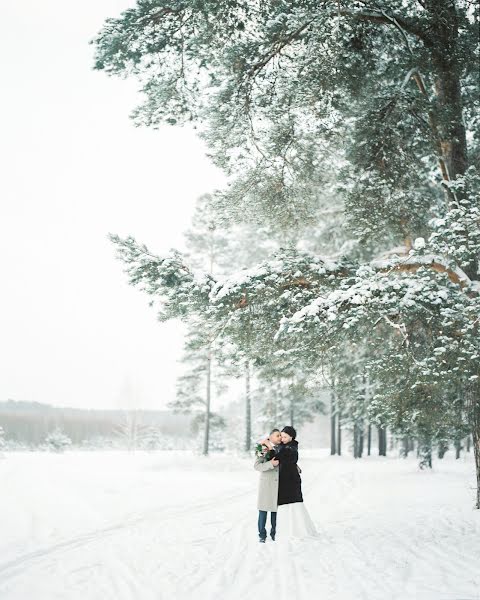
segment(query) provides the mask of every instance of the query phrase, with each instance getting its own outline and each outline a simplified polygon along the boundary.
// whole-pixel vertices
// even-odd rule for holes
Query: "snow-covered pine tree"
[[[208,313],[197,313],[196,317],[191,317],[188,322],[184,353],[182,361],[187,367],[185,374],[179,378],[177,386],[177,398],[170,405],[173,409],[188,412],[202,407],[204,415],[201,420],[204,427],[203,453],[207,455],[209,447],[212,392],[217,394],[224,392],[225,382],[229,374],[237,377],[240,372],[245,380],[245,450],[249,450],[251,446],[251,405],[250,392],[251,366],[240,350],[230,342],[227,346],[222,343],[216,323],[212,326],[208,319]],[[201,269],[212,277],[219,274],[231,273],[250,265],[267,254],[266,248],[276,247],[264,227],[262,231],[245,225],[232,225],[227,229],[219,227],[218,216],[212,206],[210,195],[206,194],[200,197],[197,201],[190,228],[185,233],[187,249],[185,259],[194,268]],[[218,428],[221,424],[220,415],[214,415],[217,426],[214,433],[218,437]],[[201,422],[197,418],[196,427]]]
[[[218,413],[212,412],[210,416],[209,447],[209,452],[223,452],[226,447],[225,431],[227,423],[224,417]],[[204,439],[203,434],[199,440],[199,436],[204,430],[205,412],[200,412],[193,418],[191,427],[192,433],[197,439],[197,443],[192,446],[203,454],[203,447]]]
[[[165,0],[142,2],[116,19],[109,19],[96,40],[96,67],[112,74],[140,76],[147,101],[135,112],[136,121],[155,127],[159,122],[196,121],[215,161],[231,176],[230,186],[218,195],[218,208],[238,219],[267,220],[281,231],[294,231],[317,217],[318,197],[330,180],[330,165],[335,165],[338,195],[343,196],[346,219],[358,242],[355,258],[364,264],[339,264],[321,282],[307,268],[300,277],[286,269],[281,276],[273,263],[255,278],[244,279],[219,298],[218,287],[192,285],[188,269],[165,281],[166,264],[155,257],[133,267],[134,278],[145,283],[149,293],[166,291],[167,311],[182,312],[186,307],[182,295],[187,282],[194,302],[200,297],[229,322],[223,309],[228,308],[238,326],[242,311],[253,302],[263,336],[270,331],[276,304],[284,302],[282,283],[304,293],[302,309],[290,316],[291,303],[281,315],[283,333],[307,353],[321,354],[346,331],[357,339],[360,331],[383,350],[370,369],[372,381],[382,380],[381,392],[370,403],[372,410],[394,422],[398,419],[399,394],[404,392],[420,413],[411,406],[407,416],[429,437],[431,421],[424,425],[422,405],[435,405],[436,427],[444,421],[443,383],[453,380],[460,390],[472,432],[477,469],[477,508],[480,504],[480,378],[478,357],[479,259],[475,230],[478,195],[475,172],[468,169],[478,158],[478,7],[466,0],[396,0],[385,6],[358,0],[331,2],[198,2],[187,0],[173,7]],[[444,250],[448,256],[438,256],[432,248],[453,230],[463,229],[462,236],[468,243]],[[430,219],[448,217],[454,225],[450,230]],[[396,249],[384,259],[375,261],[379,251]],[[177,255],[169,265],[182,263]],[[312,302],[310,294],[321,292]]]
[[[147,426],[143,432],[139,440],[139,446],[143,449],[151,451],[159,449],[161,446],[161,439],[162,437],[160,429],[156,426]]]
[[[186,413],[202,408],[201,422],[197,417],[195,424],[197,432],[200,422],[203,424],[203,455],[209,454],[213,413],[211,409],[212,395],[212,372],[214,372],[216,330],[209,325],[208,318],[201,319],[199,313],[196,319],[189,321],[182,360],[187,370],[178,380],[176,398],[169,405],[173,410]],[[185,233],[188,252],[186,257],[192,266],[201,269],[212,277],[215,271],[221,268],[222,262],[225,258],[225,251],[228,246],[228,237],[218,226],[212,209],[209,195],[202,195],[197,201],[190,228]]]
[[[263,344],[257,352],[255,362],[258,389],[255,394],[257,409],[257,414],[264,414],[273,418],[265,424],[300,426],[314,419],[315,415],[325,413],[325,408],[321,395],[322,385],[319,380],[315,364],[313,365],[294,352],[277,344],[271,343],[270,352],[263,352]]]
[[[168,405],[173,411],[187,414],[198,413],[195,418],[195,433],[197,434],[201,424],[203,431],[202,451],[204,455],[208,454],[211,447],[211,435],[216,435],[215,426],[221,423],[221,418],[211,409],[212,395],[219,396],[225,391],[225,384],[221,376],[215,377],[216,369],[214,363],[216,352],[215,341],[210,338],[204,322],[192,319],[188,324],[185,338],[183,355],[181,360],[186,366],[185,372],[178,377],[176,396]]]
[[[365,438],[368,425],[370,421],[368,411],[369,401],[371,397],[367,390],[367,380],[365,368],[367,363],[365,348],[361,344],[349,344],[347,339],[343,344],[337,345],[336,349],[332,351],[329,362],[331,375],[336,382],[335,389],[336,410],[342,414],[342,427],[351,433],[351,448],[354,458],[361,458],[366,444]]]
[[[265,379],[263,374],[260,370],[259,377],[259,385],[255,395],[258,406],[256,411],[257,421],[267,427],[273,424],[278,427],[282,425],[292,425],[297,428],[305,423],[313,421],[315,415],[323,413],[325,408],[319,395],[319,387],[309,388],[307,379],[303,374],[297,378],[278,377]]]
[[[148,427],[144,422],[142,412],[136,408],[130,408],[123,411],[121,416],[113,431],[114,436],[121,441],[122,445],[129,451],[134,451],[142,445],[144,435],[148,432]]]
[[[63,452],[67,449],[72,445],[72,440],[61,430],[62,429],[58,427],[48,434],[45,439],[45,443],[47,447],[50,451],[59,452]]]
[[[222,203],[239,218],[249,215],[289,227],[308,218],[324,183],[334,148],[347,163],[347,213],[359,234],[409,240],[426,228],[429,208],[442,202],[431,183],[435,163],[441,179],[448,182],[465,173],[469,159],[465,122],[474,130],[478,121],[476,88],[478,40],[478,8],[466,0],[396,0],[385,6],[358,0],[272,2],[198,2],[187,0],[174,7],[166,0],[139,2],[116,19],[109,19],[95,40],[96,50],[95,67],[113,75],[139,77],[146,100],[133,114],[137,122],[155,127],[162,122],[175,124],[195,119],[207,141],[214,161],[235,177],[229,190],[222,194]]]

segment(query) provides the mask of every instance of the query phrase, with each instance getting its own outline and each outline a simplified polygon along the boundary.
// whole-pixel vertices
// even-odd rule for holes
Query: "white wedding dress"
[[[304,502],[296,502],[292,503],[279,505],[277,509],[277,533],[276,538],[280,539],[312,537],[317,537],[318,533],[314,524],[305,506]]]

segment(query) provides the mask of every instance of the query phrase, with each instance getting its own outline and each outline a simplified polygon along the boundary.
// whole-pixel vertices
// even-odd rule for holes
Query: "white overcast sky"
[[[106,19],[133,5],[133,0],[45,0],[25,0],[21,2],[1,2],[0,43],[2,93],[0,97],[1,140],[0,213],[0,399],[29,400],[64,406],[95,408],[119,408],[134,402],[144,408],[163,408],[174,393],[183,338],[179,323],[159,324],[146,296],[129,286],[106,233],[131,234],[158,253],[183,245],[182,231],[188,226],[196,197],[223,184],[223,175],[206,159],[204,146],[190,130],[169,127],[158,131],[135,128],[128,116],[137,102],[135,82],[113,79],[92,70],[92,46],[87,45]]]

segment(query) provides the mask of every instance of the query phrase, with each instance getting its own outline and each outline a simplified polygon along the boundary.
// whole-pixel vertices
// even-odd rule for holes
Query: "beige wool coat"
[[[263,457],[257,457],[255,461],[254,468],[261,473],[260,474],[257,501],[257,506],[258,510],[273,512],[277,511],[279,477],[279,466],[274,467],[270,461],[265,461]]]

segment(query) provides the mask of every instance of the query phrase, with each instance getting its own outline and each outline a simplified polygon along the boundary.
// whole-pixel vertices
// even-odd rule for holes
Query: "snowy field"
[[[232,600],[256,597],[297,600],[480,600],[480,511],[474,510],[474,465],[471,453],[456,462],[449,452],[443,461],[435,460],[433,472],[419,471],[415,455],[406,459],[372,456],[355,461],[351,456],[333,457],[324,449],[300,453],[305,503],[320,533],[319,538],[294,542],[282,539],[279,521],[276,542],[258,543],[256,528],[256,490],[258,473],[253,470],[253,460],[225,455],[204,458],[185,452],[70,452],[60,455],[45,453],[10,453],[0,463],[0,600],[180,600],[197,596],[204,600]]]

